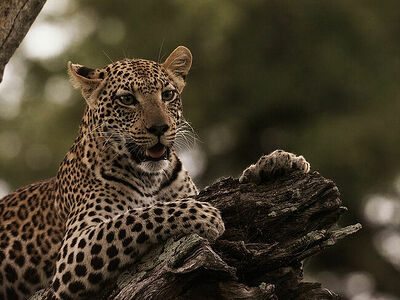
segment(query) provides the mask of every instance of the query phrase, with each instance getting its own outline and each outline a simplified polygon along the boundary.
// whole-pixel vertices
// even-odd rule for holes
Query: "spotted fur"
[[[84,298],[96,293],[107,280],[117,275],[120,269],[134,262],[154,244],[175,236],[179,236],[195,232],[213,241],[224,232],[224,225],[218,210],[207,203],[198,202],[189,197],[197,194],[197,189],[173,149],[179,125],[182,121],[182,108],[181,95],[192,60],[191,52],[186,47],[177,47],[163,64],[141,59],[127,59],[113,63],[101,69],[93,69],[70,63],[68,67],[73,84],[80,89],[87,105],[76,139],[61,164],[56,177],[24,187],[0,200],[0,299],[24,299],[40,288],[51,285],[56,299],[75,299]]]

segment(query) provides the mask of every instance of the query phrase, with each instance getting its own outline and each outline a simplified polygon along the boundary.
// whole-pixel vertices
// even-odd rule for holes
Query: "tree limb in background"
[[[194,234],[175,241],[171,239],[167,243],[157,246],[138,263],[124,273],[100,295],[98,299],[128,300],[139,299],[230,299],[341,299],[338,295],[324,288],[318,283],[303,283],[302,263],[304,259],[320,252],[325,248],[333,245],[339,240],[361,229],[360,223],[342,228],[335,226],[338,219],[347,209],[341,205],[338,189],[332,181],[326,179],[316,172],[308,173],[294,173],[280,177],[260,185],[248,184],[239,184],[238,180],[230,178],[223,179],[204,189],[195,199],[210,202],[221,210],[226,227],[226,233],[215,243],[210,245],[208,241]],[[47,291],[41,291],[31,299],[46,299]]]
[[[0,83],[2,80],[5,66],[8,62],[22,41],[34,21],[41,10],[46,1],[47,0],[9,0],[7,1],[0,1]]]

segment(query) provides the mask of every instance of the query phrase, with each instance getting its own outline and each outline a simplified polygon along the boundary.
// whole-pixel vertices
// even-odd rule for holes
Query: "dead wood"
[[[226,226],[226,233],[213,244],[195,234],[176,240],[171,239],[164,244],[156,246],[139,262],[124,272],[99,295],[97,299],[129,300],[136,299],[281,299],[341,299],[335,293],[324,288],[318,283],[307,283],[302,281],[303,276],[302,263],[304,259],[321,252],[324,248],[332,246],[341,239],[361,229],[360,224],[339,228],[336,222],[346,210],[339,198],[339,191],[332,181],[326,179],[316,172],[308,174],[294,173],[280,177],[260,185],[248,184],[239,184],[238,180],[230,178],[223,179],[206,188],[196,197],[198,200],[210,202],[221,210]],[[43,299],[44,291],[34,299]]]

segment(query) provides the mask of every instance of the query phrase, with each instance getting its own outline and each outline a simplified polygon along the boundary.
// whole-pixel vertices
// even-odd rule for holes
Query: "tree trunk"
[[[45,3],[47,0],[8,0],[4,1],[0,1],[0,83],[2,80],[5,66],[20,44]]]
[[[295,172],[259,185],[249,184],[239,184],[238,180],[230,178],[223,179],[204,189],[195,199],[210,202],[221,210],[226,228],[224,235],[213,244],[194,234],[175,241],[171,239],[164,244],[155,247],[136,264],[123,273],[99,295],[98,299],[128,300],[133,299],[268,299],[340,299],[338,295],[324,288],[318,283],[310,283],[302,282],[302,263],[304,259],[320,252],[325,248],[333,245],[339,240],[361,229],[360,223],[342,228],[335,226],[337,220],[347,209],[341,205],[338,189],[332,181],[324,178],[317,172],[306,174]],[[41,291],[31,299],[47,299],[48,291]]]

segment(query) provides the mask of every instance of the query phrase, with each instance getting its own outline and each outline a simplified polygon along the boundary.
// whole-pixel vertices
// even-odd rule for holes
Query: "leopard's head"
[[[178,46],[163,63],[142,59],[127,59],[110,64],[101,69],[93,69],[78,64],[68,63],[69,73],[74,86],[79,88],[87,104],[86,117],[87,134],[89,139],[95,139],[105,147],[113,147],[114,151],[129,159],[142,170],[148,172],[158,172],[162,169],[167,168],[169,164],[171,148],[174,144],[178,127],[182,119],[182,109],[181,94],[185,85],[185,79],[190,69],[192,62],[191,52],[183,46]]]

